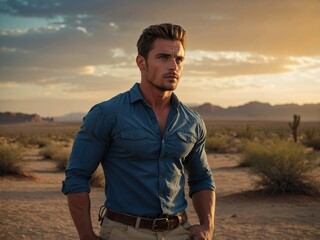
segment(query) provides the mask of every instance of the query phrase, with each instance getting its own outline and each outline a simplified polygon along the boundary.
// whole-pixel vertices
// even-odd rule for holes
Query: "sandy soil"
[[[236,168],[238,155],[228,155],[209,155],[209,161],[214,171],[217,186],[216,229],[214,239],[269,239],[320,239],[320,198],[298,195],[267,196],[260,193],[253,192],[253,179],[246,168]],[[66,198],[61,192],[61,182],[64,177],[63,173],[56,172],[54,165],[51,161],[40,159],[37,149],[33,149],[26,157],[23,169],[35,176],[37,180],[27,180],[11,178],[0,178],[0,239],[77,239],[77,234],[69,213]],[[97,219],[99,207],[104,203],[104,196],[103,189],[93,189],[91,193],[92,205],[92,217],[95,231],[99,232],[99,225]],[[190,223],[197,223],[197,218],[190,201],[188,212]]]

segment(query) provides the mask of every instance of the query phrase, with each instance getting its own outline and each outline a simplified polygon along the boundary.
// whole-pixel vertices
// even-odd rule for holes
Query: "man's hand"
[[[94,234],[84,235],[79,237],[80,240],[99,240],[103,239],[101,238],[93,233]]]
[[[188,229],[193,237],[192,239],[199,240],[212,240],[213,238],[213,229],[210,229],[209,227],[201,225],[193,225]]]
[[[213,236],[214,228],[214,224],[215,202],[215,192],[210,190],[202,190],[193,194],[192,199],[194,208],[197,214],[199,219],[200,225],[193,225],[193,226],[189,228],[189,230],[196,240],[212,240]]]

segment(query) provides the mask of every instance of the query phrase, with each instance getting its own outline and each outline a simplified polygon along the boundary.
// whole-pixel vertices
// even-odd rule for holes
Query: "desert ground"
[[[215,239],[219,240],[226,239],[269,239],[320,239],[320,196],[290,195],[271,196],[254,191],[254,180],[248,169],[237,167],[239,155],[235,154],[208,154],[208,160],[213,170],[217,187],[216,220]],[[0,178],[0,239],[10,240],[15,239],[77,239],[77,234],[69,213],[66,198],[61,192],[61,182],[64,178],[64,174],[57,171],[53,162],[42,158],[39,154],[39,149],[33,148],[26,154],[23,165],[23,169],[34,176],[33,180],[20,178],[4,177]],[[92,217],[95,231],[99,233],[98,214],[99,207],[103,204],[105,198],[102,188],[94,188],[91,193],[92,205]],[[196,224],[197,218],[189,198],[188,216],[191,223]]]

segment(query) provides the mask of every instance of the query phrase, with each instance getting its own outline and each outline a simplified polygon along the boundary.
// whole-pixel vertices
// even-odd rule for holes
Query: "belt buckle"
[[[152,231],[158,231],[165,230],[169,230],[170,225],[169,224],[169,218],[165,217],[163,218],[156,218],[153,220],[152,227]],[[166,225],[166,229],[157,229],[157,225],[158,227],[157,222],[159,221],[164,221]]]

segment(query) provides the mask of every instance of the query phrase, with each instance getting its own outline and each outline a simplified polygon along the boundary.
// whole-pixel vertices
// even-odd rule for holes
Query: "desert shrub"
[[[248,139],[252,139],[257,135],[257,131],[253,129],[253,128],[249,126],[251,125],[246,125],[246,127],[244,128],[238,129],[237,133],[237,137],[240,138]]]
[[[91,180],[90,181],[90,186],[98,188],[100,188],[104,187],[105,183],[104,182],[104,175],[101,169],[99,167],[94,173],[92,176]]]
[[[20,144],[23,146],[27,147],[32,146],[40,147],[41,148],[46,146],[50,144],[51,143],[51,139],[50,138],[46,136],[42,136],[35,134],[21,134],[17,136],[15,140]]]
[[[320,136],[315,136],[315,137],[308,139],[305,141],[306,146],[311,147],[316,150],[320,150]]]
[[[312,158],[309,158],[305,151],[304,145],[286,141],[276,140],[278,141],[272,141],[260,143],[248,143],[243,150],[243,163],[251,167],[252,172],[258,176],[260,180],[257,180],[257,186],[262,188],[274,194],[279,193],[291,192],[292,193],[313,193],[318,191],[315,186],[316,186],[314,180],[311,176],[310,173],[316,166]]]
[[[70,147],[65,147],[64,145],[55,143],[51,143],[51,144],[47,146],[43,149],[40,152],[41,155],[47,159],[50,159],[54,161],[58,170],[63,171],[66,169],[67,163],[71,152]]]
[[[32,136],[34,137],[30,137],[27,142],[28,144],[36,146],[41,148],[49,145],[51,141],[48,137],[36,136]]]
[[[286,128],[276,128],[274,131],[278,136],[280,139],[286,140],[284,139],[288,139],[292,136],[291,135],[290,131]]]
[[[40,151],[40,155],[41,155],[47,159],[54,159],[54,156],[57,155],[62,148],[60,145],[53,143],[50,144],[45,147]]]
[[[264,145],[258,142],[246,141],[245,140],[244,144],[241,149],[242,155],[243,155],[239,162],[239,166],[242,167],[252,167],[256,161],[261,161],[266,157],[261,154],[262,153],[264,152]]]
[[[215,152],[222,153],[227,152],[227,150],[229,147],[229,140],[227,136],[214,136],[207,138],[206,143],[206,150],[209,152]]]
[[[311,130],[307,131],[306,130],[305,136],[305,140],[304,138],[303,142],[307,147],[311,147],[316,150],[320,150],[320,133],[318,132],[314,129]]]
[[[55,152],[55,153],[52,158],[52,159],[56,164],[57,169],[61,171],[64,171],[66,169],[70,154],[70,150],[65,148],[63,148],[59,150],[61,151]]]
[[[7,144],[1,144],[0,147],[0,176],[9,175],[22,175],[23,173],[20,164],[22,160],[22,151],[23,151],[21,147],[18,147]]]

